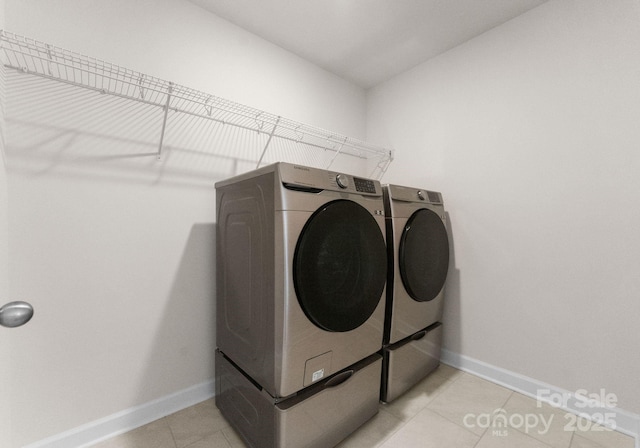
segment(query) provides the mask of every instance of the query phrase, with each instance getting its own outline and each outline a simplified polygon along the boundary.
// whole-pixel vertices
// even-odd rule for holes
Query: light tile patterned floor
[[[634,448],[635,444],[632,438],[615,431],[609,431],[585,421],[576,425],[581,430],[573,430],[571,423],[576,421],[562,411],[547,405],[538,406],[536,400],[442,364],[435,372],[391,404],[381,404],[379,413],[337,447],[342,448],[544,448]],[[211,399],[124,434],[94,445],[94,448],[240,448],[244,446],[240,438],[221,415]]]

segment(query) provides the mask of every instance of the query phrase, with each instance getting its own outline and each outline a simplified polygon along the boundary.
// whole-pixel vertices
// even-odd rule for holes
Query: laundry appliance
[[[387,402],[392,401],[434,370],[439,364],[441,350],[444,285],[447,275],[449,260],[449,241],[446,226],[446,217],[441,193],[424,189],[386,184],[383,188],[384,196],[389,264],[383,357],[383,374],[380,400]]]
[[[216,405],[249,445],[264,447],[304,446],[315,447],[333,446],[377,412],[382,362],[379,353],[383,340],[387,267],[384,208],[381,184],[377,181],[335,172],[286,163],[277,163],[217,183],[217,304]]]

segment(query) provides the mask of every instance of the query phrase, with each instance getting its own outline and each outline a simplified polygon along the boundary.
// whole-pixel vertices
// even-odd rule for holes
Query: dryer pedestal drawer
[[[236,367],[225,355],[216,351],[216,405],[249,447],[272,448],[327,448],[335,446],[378,412],[382,357],[375,354],[332,376],[307,388],[288,398],[276,400]]]
[[[442,337],[442,324],[438,323],[395,344],[383,348],[383,373],[381,393],[381,401],[390,402],[405,392],[438,367],[440,358]]]

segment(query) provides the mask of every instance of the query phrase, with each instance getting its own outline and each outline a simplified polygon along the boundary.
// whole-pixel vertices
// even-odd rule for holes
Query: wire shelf
[[[225,125],[231,125],[267,136],[267,140],[256,166],[260,166],[271,141],[275,138],[295,143],[305,148],[313,148],[335,152],[325,168],[329,168],[338,155],[346,155],[373,161],[373,168],[369,177],[380,179],[393,159],[393,149],[382,147],[316,127],[301,123],[190,88],[125,68],[94,58],[9,32],[0,29],[0,46],[3,51],[3,64],[8,68],[99,92],[159,107],[164,110],[163,122],[158,148],[158,158],[162,153],[168,112],[175,112],[213,121]]]

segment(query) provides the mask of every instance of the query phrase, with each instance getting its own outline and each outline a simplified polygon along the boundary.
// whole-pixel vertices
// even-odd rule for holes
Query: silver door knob
[[[6,304],[0,308],[0,325],[2,326],[11,328],[20,326],[26,324],[33,316],[34,312],[33,308],[29,303],[20,301],[14,301]]]

